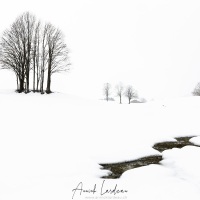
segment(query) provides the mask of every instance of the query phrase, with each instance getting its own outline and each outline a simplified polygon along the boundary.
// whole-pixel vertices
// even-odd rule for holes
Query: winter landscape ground
[[[115,102],[93,101],[65,94],[57,93],[50,95],[28,94],[17,94],[10,90],[0,94],[0,108],[1,112],[0,119],[1,124],[0,145],[0,190],[0,200],[17,199],[23,200],[66,199],[131,199],[163,199],[199,199],[200,193],[200,148],[192,146],[187,146],[181,149],[166,150],[162,154],[164,158],[160,165],[151,165],[127,171],[118,179],[105,179],[99,178],[108,174],[107,170],[101,170],[99,163],[129,161],[143,156],[161,154],[151,147],[157,142],[166,141],[174,141],[173,137],[182,136],[195,136],[191,142],[200,145],[200,130],[198,117],[200,112],[200,97],[177,98],[172,100],[152,102],[141,104],[121,105]],[[104,192],[113,189],[117,186],[121,193]]]

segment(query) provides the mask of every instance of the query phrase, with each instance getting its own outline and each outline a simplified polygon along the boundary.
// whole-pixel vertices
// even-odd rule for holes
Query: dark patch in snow
[[[152,164],[158,164],[163,160],[162,155],[153,155],[151,156],[143,157],[135,160],[126,162],[113,163],[107,164],[109,163],[99,164],[101,165],[103,170],[109,170],[111,173],[107,176],[102,177],[100,178],[109,179],[115,179],[120,178],[123,173],[128,170],[140,167],[146,166]],[[189,145],[191,146],[195,146],[200,147],[200,146],[194,144],[189,141],[192,138],[196,136],[188,136],[186,137],[180,137],[174,138],[178,141],[168,142],[164,142],[156,143],[153,147],[154,149],[160,151],[158,152],[162,152],[165,150],[169,150],[173,148],[181,148]]]
[[[153,146],[154,149],[159,151],[160,152],[164,152],[162,151],[167,150],[175,148],[182,148],[189,145],[194,146],[198,146],[199,148],[199,146],[194,144],[189,141],[190,139],[194,137],[195,136],[192,136],[188,137],[182,137],[174,138],[178,141],[169,142],[165,142],[157,143]]]
[[[100,164],[103,168],[104,169],[111,171],[111,172],[112,173],[107,176],[101,178],[106,178],[113,179],[120,178],[120,176],[126,171],[135,168],[146,166],[152,164],[160,164],[158,163],[162,160],[162,156],[160,155],[152,155],[154,156],[143,157],[139,159],[127,162],[116,163],[110,164]]]

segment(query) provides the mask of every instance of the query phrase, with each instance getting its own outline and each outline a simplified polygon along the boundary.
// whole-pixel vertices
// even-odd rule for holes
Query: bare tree
[[[30,67],[31,57],[32,39],[34,28],[35,21],[35,17],[31,15],[27,12],[20,16],[12,25],[10,29],[11,30],[6,30],[3,34],[0,47],[1,47],[1,51],[0,60],[3,69],[9,69],[13,70],[16,74],[17,78],[17,83],[18,81],[20,85],[16,88],[18,88],[20,93],[21,92],[25,90],[23,89],[26,88],[26,92],[29,91],[29,79]]]
[[[110,97],[111,91],[111,84],[109,83],[105,83],[103,89],[103,93],[105,97],[105,98],[108,102]]]
[[[127,86],[125,93],[124,92],[125,95],[128,99],[129,104],[130,104],[132,99],[136,97],[137,97],[137,93],[136,90],[134,90],[132,86],[128,85],[130,86]]]
[[[14,71],[14,72],[16,76],[17,84],[17,88],[21,93],[24,89],[24,79],[25,75],[24,72],[25,66],[24,51],[25,53],[24,44],[22,38],[21,30],[22,31],[24,31],[22,25],[21,27],[21,23],[20,19],[17,19],[15,23],[13,23],[10,29],[11,30],[8,30],[4,31],[1,41],[0,46],[0,62],[3,70],[4,69],[8,69]]]
[[[195,96],[200,96],[200,81],[196,86],[193,92],[191,93]]]
[[[124,87],[122,83],[118,83],[120,84],[116,85],[116,93],[117,95],[120,99],[120,105],[122,102],[122,97],[124,89]]]
[[[64,42],[63,35],[60,30],[56,28],[51,24],[47,24],[47,43],[48,61],[48,65],[47,80],[47,84],[46,93],[51,93],[51,77],[53,73],[65,71],[69,70],[69,63],[65,61],[69,60],[68,59],[68,50],[66,45]]]

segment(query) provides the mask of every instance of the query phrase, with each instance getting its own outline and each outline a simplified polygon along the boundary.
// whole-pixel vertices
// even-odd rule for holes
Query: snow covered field
[[[199,199],[200,195],[200,148],[189,146],[179,149],[166,150],[162,154],[164,158],[160,165],[152,165],[127,171],[117,180],[100,179],[101,176],[106,175],[109,171],[101,170],[99,163],[126,161],[149,155],[161,154],[152,148],[154,143],[164,141],[174,141],[173,137],[182,136],[197,136],[190,141],[200,146],[200,128],[199,124],[200,102],[200,97],[190,97],[157,102],[151,102],[143,104],[120,105],[116,102],[93,101],[65,94],[57,93],[50,95],[31,94],[27,95],[10,92],[0,93],[0,124],[1,128],[0,137],[0,200],[7,200],[58,200],[75,199],[79,200],[86,199],[150,199],[154,200],[173,199]],[[121,192],[117,194],[104,193],[107,190],[113,190],[116,186]],[[89,192],[81,192],[81,188]]]

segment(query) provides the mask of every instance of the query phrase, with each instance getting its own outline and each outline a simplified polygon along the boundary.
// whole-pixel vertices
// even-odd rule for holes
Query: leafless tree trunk
[[[38,48],[39,42],[39,34],[40,26],[40,22],[38,22],[35,29],[35,32],[33,44],[33,59],[32,57],[33,61],[33,91],[35,92],[36,90],[35,85],[35,81],[37,81],[35,76],[37,75],[35,74],[38,73],[38,54],[39,54],[38,50],[39,46]],[[37,66],[37,73],[36,71],[36,65]],[[38,86],[37,84],[37,88],[38,90]],[[38,74],[37,77],[38,79]]]
[[[41,63],[41,74],[40,72],[41,76],[40,89],[41,94],[45,93],[44,92],[44,76],[45,68],[47,57],[47,49],[46,51],[47,42],[46,40],[48,27],[45,25],[42,35],[42,48]]]
[[[25,13],[24,17],[26,34],[27,42],[26,49],[27,47],[26,52],[27,52],[26,61],[26,90],[27,88],[26,92],[29,92],[29,81],[30,71],[31,67],[30,69],[31,57],[31,53],[33,41],[33,37],[35,29],[35,17],[29,14],[30,13]]]
[[[18,91],[19,87],[18,76],[16,74],[16,78],[17,88]]]
[[[41,72],[39,68],[40,64],[40,27],[39,27],[38,31],[37,35],[38,33],[37,40],[38,38],[37,42],[36,57],[36,72],[37,76],[36,81],[37,82],[36,85],[37,83],[36,90],[38,93],[39,89],[39,84],[41,77]]]
[[[103,93],[104,95],[106,100],[109,101],[110,96],[111,92],[111,84],[110,83],[106,83],[104,84]]]
[[[120,99],[120,105],[122,102],[122,97],[124,89],[124,87],[122,83],[119,83],[116,87],[116,93],[117,95]]]

